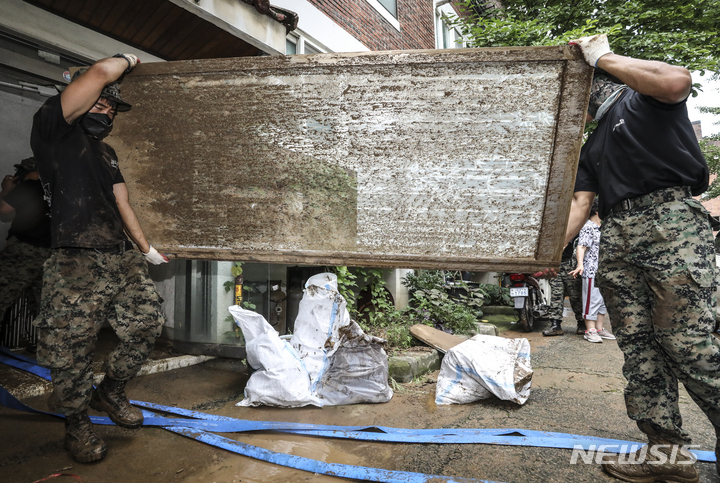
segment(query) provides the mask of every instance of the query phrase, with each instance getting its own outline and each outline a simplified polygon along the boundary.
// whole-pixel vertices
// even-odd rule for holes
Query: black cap
[[[32,172],[37,171],[37,163],[34,157],[30,157],[22,160],[19,164],[15,164],[14,167],[18,170],[24,170],[28,172]]]
[[[595,67],[593,75],[593,79],[594,79],[601,76],[605,77],[615,84],[623,84],[625,83],[613,75],[602,69],[597,67]]]
[[[116,103],[116,110],[119,112],[124,112],[128,111],[132,108],[131,104],[130,104],[122,99],[120,93],[120,86],[118,82],[114,82],[104,87],[101,93],[101,97],[109,100]]]
[[[120,86],[118,82],[112,82],[103,88],[100,97],[108,100],[116,104],[116,110],[119,112],[124,112],[128,111],[133,107],[129,103],[123,100],[120,93]],[[82,74],[87,71],[87,68],[80,68],[73,74],[72,79],[73,81]]]

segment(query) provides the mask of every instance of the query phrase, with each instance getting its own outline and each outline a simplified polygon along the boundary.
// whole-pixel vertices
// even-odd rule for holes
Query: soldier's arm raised
[[[610,50],[608,39],[604,33],[592,36],[584,37],[569,42],[579,46],[588,64],[593,67],[599,67],[616,77],[636,92],[653,97],[661,102],[671,104],[680,102],[687,98],[691,90],[692,80],[690,72],[685,68],[668,64],[664,62],[643,60],[615,54]]]
[[[627,57],[611,53],[603,56],[597,61],[597,66],[615,76],[637,92],[654,98],[661,102],[671,104],[677,103],[686,99],[690,93],[692,85],[692,78],[690,72],[685,68],[658,61],[649,61]]]
[[[112,57],[99,60],[89,67],[87,71],[69,84],[63,91],[61,95],[61,102],[64,119],[71,124],[78,118],[90,110],[99,98],[104,87],[109,84],[119,79],[124,72],[134,65],[132,59],[128,60],[124,57]],[[132,54],[123,54],[127,57]]]

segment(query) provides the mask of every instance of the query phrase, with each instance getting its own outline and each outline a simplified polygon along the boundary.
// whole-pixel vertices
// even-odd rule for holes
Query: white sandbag
[[[306,283],[303,297],[300,303],[297,317],[294,326],[295,330],[290,342],[298,355],[303,361],[310,376],[312,390],[315,391],[318,382],[329,367],[329,359],[336,351],[340,337],[339,330],[350,324],[350,318],[346,308],[346,300],[338,293],[337,276],[331,273],[322,273],[310,277]]]
[[[436,387],[436,405],[469,403],[495,395],[499,399],[511,401],[523,405],[529,397],[533,372],[530,361],[530,346],[527,338],[509,339],[495,336],[478,335],[450,349],[443,359]]]
[[[263,405],[281,407],[301,407],[309,405],[322,406],[322,402],[312,394],[309,375],[302,362],[290,344],[280,339],[276,330],[260,315],[236,305],[228,308],[231,314],[243,333],[245,339],[248,364],[256,370],[249,379],[244,390],[245,398],[236,405],[241,406],[258,406]]]
[[[340,330],[340,340],[336,351],[329,359],[330,363],[328,368],[317,383],[316,393],[325,405],[339,405],[363,403],[382,403],[387,402],[393,397],[393,392],[389,385],[388,376],[389,372],[388,359],[382,345],[385,341],[376,337],[365,334],[355,321]]]

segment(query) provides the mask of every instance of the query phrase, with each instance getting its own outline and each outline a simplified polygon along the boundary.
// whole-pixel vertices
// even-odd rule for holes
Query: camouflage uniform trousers
[[[41,311],[34,323],[39,329],[37,358],[41,365],[50,368],[54,387],[49,403],[54,409],[66,415],[74,414],[87,410],[92,393],[93,375],[92,361],[98,332],[107,318],[121,341],[104,363],[105,375],[116,380],[127,381],[135,376],[152,350],[164,322],[161,306],[162,300],[149,276],[146,262],[138,250],[129,250],[123,254],[98,252],[87,249],[55,249],[45,265]]]
[[[43,270],[43,264],[51,252],[50,248],[34,246],[11,237],[8,241],[6,247],[0,254],[0,264],[3,268],[0,272],[0,322],[8,308],[18,299],[25,289],[31,288],[37,304],[39,305],[42,284]]]
[[[584,326],[584,320],[582,317],[582,277],[574,278],[568,273],[576,268],[576,261],[572,258],[562,262],[557,277],[550,279],[551,297],[550,308],[548,314],[549,318],[555,320],[562,320],[563,316],[564,303],[565,295],[569,296],[571,307],[575,315],[576,321],[582,326]]]
[[[626,411],[644,433],[659,435],[672,443],[683,444],[690,443],[690,438],[683,429],[678,403],[678,380],[682,382],[692,398],[705,413],[717,430],[720,426],[720,342],[712,334],[716,312],[715,277],[715,258],[711,228],[707,218],[707,212],[698,201],[680,193],[681,188],[668,188],[643,196],[641,203],[648,204],[609,216],[603,221],[597,284],[605,301],[617,340],[625,359],[623,371],[628,383],[625,391]]]

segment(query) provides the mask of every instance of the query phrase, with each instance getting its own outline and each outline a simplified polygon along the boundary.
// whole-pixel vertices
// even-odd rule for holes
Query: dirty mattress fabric
[[[459,483],[485,481],[466,478],[459,478],[327,463],[305,458],[274,452],[242,443],[210,433],[211,432],[275,431],[316,436],[375,441],[410,443],[496,444],[503,445],[545,447],[572,449],[580,444],[586,450],[591,446],[610,445],[606,452],[611,452],[613,447],[625,452],[633,451],[640,447],[641,443],[567,434],[517,429],[432,429],[424,430],[369,426],[333,426],[283,422],[242,420],[139,401],[130,401],[135,405],[152,410],[196,419],[167,418],[145,410],[145,426],[158,426],[185,436],[250,457],[302,470],[369,481],[423,483],[431,481],[435,478],[445,478],[447,482]],[[4,348],[0,348],[0,362],[48,379],[47,370],[36,365],[32,360],[13,353]],[[29,408],[0,387],[0,404],[13,409],[41,414],[57,415]],[[711,462],[716,461],[714,451],[693,451],[699,461]],[[106,417],[93,417],[94,424],[114,424]]]

